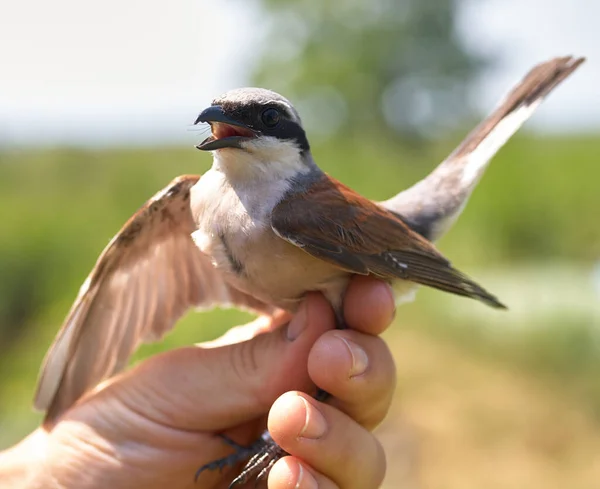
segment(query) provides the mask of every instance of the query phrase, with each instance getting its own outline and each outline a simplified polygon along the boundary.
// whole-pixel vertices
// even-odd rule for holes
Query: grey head
[[[273,91],[261,88],[248,87],[230,90],[212,101],[211,106],[201,112],[194,124],[205,122],[211,125],[213,134],[196,147],[200,149],[209,151],[225,148],[232,148],[245,149],[244,142],[261,137],[272,138],[282,141],[293,142],[303,154],[308,152],[310,148],[299,114],[288,99]]]

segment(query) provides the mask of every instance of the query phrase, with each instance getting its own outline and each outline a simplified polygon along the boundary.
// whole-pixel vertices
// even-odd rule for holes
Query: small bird
[[[335,310],[338,327],[343,328],[342,298],[352,274],[375,275],[392,283],[398,303],[412,298],[417,283],[474,299],[496,308],[505,308],[497,298],[452,266],[432,243],[454,223],[492,156],[534,111],[544,97],[583,62],[583,58],[556,58],[535,67],[507,97],[430,176],[389,200],[376,204],[323,172],[314,160],[299,114],[286,98],[270,90],[250,88],[232,90],[217,98],[198,116],[196,123],[210,123],[211,135],[196,147],[213,153],[213,167],[201,176],[180,176],[149,200],[125,225],[102,252],[44,360],[34,406],[46,412],[45,423],[50,426],[89,389],[124,368],[130,355],[141,342],[159,340],[189,308],[228,305],[268,314],[279,308],[293,312],[308,291],[321,291]],[[263,436],[262,453],[276,454],[268,458],[259,453],[235,482],[244,482],[258,473],[264,475],[280,454],[267,434]]]

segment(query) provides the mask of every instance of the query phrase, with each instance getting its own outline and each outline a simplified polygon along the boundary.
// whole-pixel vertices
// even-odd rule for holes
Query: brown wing
[[[346,186],[323,174],[319,180],[311,184],[306,190],[288,195],[273,211],[271,225],[278,235],[314,256],[334,264],[353,273],[372,274],[384,278],[398,278],[437,288],[449,292],[478,299],[494,307],[504,307],[497,299],[452,266],[431,243],[412,230],[397,216],[358,194]]]
[[[178,177],[146,203],[124,226],[103,251],[81,290],[53,344],[47,354],[41,372],[35,400],[35,408],[46,411],[46,419],[54,419],[67,409],[85,392],[124,367],[130,355],[140,343],[157,340],[191,307],[235,306],[261,312],[270,312],[272,308],[227,285],[206,256],[201,253],[190,237],[194,227],[189,202],[191,188],[200,177],[191,175]]]

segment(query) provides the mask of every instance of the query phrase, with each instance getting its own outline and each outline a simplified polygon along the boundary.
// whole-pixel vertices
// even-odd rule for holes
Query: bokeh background
[[[600,477],[600,130],[598,3],[582,0],[428,0],[267,0],[214,2],[137,0],[92,2],[25,0],[0,4],[0,449],[11,445],[35,427],[41,417],[30,409],[37,371],[46,350],[97,255],[123,222],[150,196],[178,174],[206,171],[211,159],[193,148],[206,134],[190,123],[213,96],[238,85],[259,84],[285,93],[298,105],[313,143],[315,157],[324,169],[371,198],[385,199],[424,176],[449,153],[471,127],[534,64],[557,54],[588,55],[589,61],[548,99],[532,120],[497,156],[455,228],[440,243],[441,250],[510,306],[509,312],[492,311],[477,303],[427,290],[398,311],[395,327],[387,335],[396,359],[400,384],[389,417],[378,430],[390,463],[385,488],[598,488]],[[188,316],[164,343],[143,348],[136,360],[160,350],[213,337],[249,317],[232,311]]]

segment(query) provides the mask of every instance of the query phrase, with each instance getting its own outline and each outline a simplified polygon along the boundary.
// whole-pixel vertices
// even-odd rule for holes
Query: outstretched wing
[[[46,420],[55,419],[89,389],[122,369],[139,343],[160,339],[188,309],[193,307],[234,306],[260,312],[270,312],[272,308],[226,284],[207,256],[202,254],[190,238],[194,228],[190,207],[190,190],[200,177],[190,175],[178,177],[146,203],[124,226],[103,251],[83,286],[52,346],[46,356],[40,375],[35,401],[35,408],[46,411]]]
[[[493,112],[474,129],[447,159],[443,162],[428,176],[411,187],[381,204],[389,210],[400,215],[416,231],[431,240],[436,240],[449,230],[464,208],[468,199],[492,158],[498,151],[534,112],[547,95],[576,70],[586,59],[568,56],[551,59],[534,67],[512,90]]]
[[[452,266],[431,243],[412,230],[398,217],[323,173],[320,178],[312,183],[303,191],[297,191],[287,196],[276,206],[272,214],[271,226],[277,235],[316,257],[334,264],[350,272],[361,274],[371,274],[384,278],[398,278],[440,289],[452,293],[478,299],[494,307],[504,307],[497,299]]]

